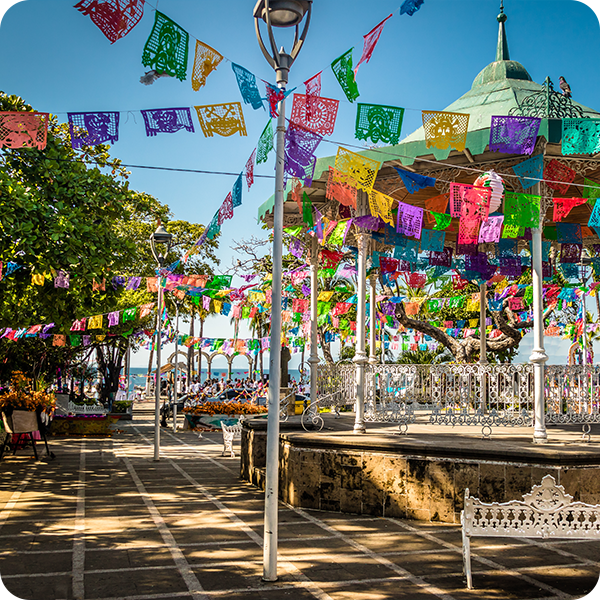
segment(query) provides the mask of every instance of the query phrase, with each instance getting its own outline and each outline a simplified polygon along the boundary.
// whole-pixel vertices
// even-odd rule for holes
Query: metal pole
[[[369,364],[373,365],[377,363],[376,352],[376,275],[371,275],[369,280],[370,282],[370,336],[369,341],[370,345],[369,360],[368,359]],[[383,352],[383,345],[382,350]]]
[[[269,381],[266,456],[265,489],[265,511],[263,561],[263,581],[277,581],[278,513],[278,460],[281,359],[281,307],[282,285],[282,248],[283,226],[284,178],[285,98],[278,103],[278,117],[276,139],[276,177],[274,207],[273,262]],[[278,86],[285,91],[285,85],[282,81]]]
[[[533,443],[547,443],[547,434],[545,422],[545,400],[544,396],[545,374],[545,364],[548,359],[544,346],[543,299],[542,300],[543,284],[542,257],[542,228],[545,215],[540,213],[540,223],[538,228],[532,228],[532,264],[533,298],[534,344],[529,361],[533,363],[534,375],[534,419],[535,417]],[[541,184],[537,182],[535,194],[540,195]]]
[[[163,291],[162,284],[162,277],[160,271],[157,278],[158,288],[157,321],[156,336],[156,352],[157,366],[155,384],[155,421],[154,444],[154,461],[159,461],[160,445],[160,393],[161,357],[162,318]],[[162,262],[160,266],[162,270]]]
[[[364,421],[365,385],[365,365],[367,362],[367,358],[365,350],[365,336],[366,332],[365,323],[366,297],[366,237],[364,233],[357,234],[358,242],[358,278],[357,311],[356,340],[356,353],[353,361],[356,366],[356,412],[354,428],[354,433],[365,433],[366,429]],[[361,192],[361,197],[364,193],[365,192]]]
[[[483,281],[480,285],[480,357],[479,364],[483,365],[487,364],[487,348],[486,327],[487,283]],[[480,369],[480,406],[482,414],[484,414],[487,406],[487,377],[484,369]]]
[[[311,259],[310,270],[311,292],[311,300],[310,304],[311,322],[310,340],[311,340],[310,356],[308,360],[310,367],[310,400],[311,404],[317,401],[317,373],[319,361],[318,354],[317,320],[318,308],[317,304],[318,290],[318,242],[316,236],[313,235],[311,243]]]
[[[178,350],[179,330],[178,332],[179,324],[179,309],[178,304],[175,304],[176,310],[176,321],[175,344],[175,355],[174,378],[174,389],[173,420],[173,432],[176,432],[177,428],[177,412],[178,390]]]

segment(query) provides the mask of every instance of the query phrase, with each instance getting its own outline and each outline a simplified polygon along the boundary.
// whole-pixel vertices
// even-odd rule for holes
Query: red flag
[[[254,177],[253,173],[255,161],[256,153],[256,147],[252,153],[247,162],[245,166],[245,176],[246,182],[248,186],[248,190],[250,190],[251,186],[254,182]]]
[[[364,36],[363,48],[363,52],[361,57],[354,70],[356,76],[359,67],[362,62],[366,62],[368,63],[381,34],[386,21],[394,15],[391,14],[368,33]]]

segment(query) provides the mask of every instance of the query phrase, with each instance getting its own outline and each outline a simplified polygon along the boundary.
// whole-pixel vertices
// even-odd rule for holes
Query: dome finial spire
[[[497,17],[497,21],[499,22],[498,45],[497,46],[496,61],[510,60],[508,45],[505,28],[505,23],[507,19],[507,15],[504,12],[504,0],[501,0],[500,7],[500,13]]]

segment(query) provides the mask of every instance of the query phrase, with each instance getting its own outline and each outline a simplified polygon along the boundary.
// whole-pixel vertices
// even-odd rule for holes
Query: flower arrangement
[[[204,402],[191,406],[184,406],[183,412],[193,415],[207,415],[214,416],[215,414],[222,415],[257,414],[267,413],[267,407],[246,403],[236,402],[225,402],[213,401],[211,402]]]
[[[32,381],[19,371],[12,372],[10,385],[8,390],[0,394],[0,411],[7,412],[18,410],[31,412],[36,411],[50,413],[55,409],[55,399],[54,394],[43,391],[34,391],[32,388]]]

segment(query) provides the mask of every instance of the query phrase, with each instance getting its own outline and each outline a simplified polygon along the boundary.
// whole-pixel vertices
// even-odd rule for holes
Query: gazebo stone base
[[[484,440],[458,432],[447,434],[437,432],[416,436],[398,436],[368,433],[359,437],[350,433],[307,433],[292,432],[293,423],[282,423],[279,462],[280,466],[279,489],[280,499],[295,507],[360,514],[452,523],[459,523],[466,487],[484,502],[518,500],[549,473],[576,500],[593,504],[600,503],[600,453],[597,447],[584,444],[575,447],[561,444],[539,446],[523,438],[508,437],[504,439]],[[251,421],[243,424],[241,458],[241,478],[260,487],[264,487],[266,432],[265,422]]]

